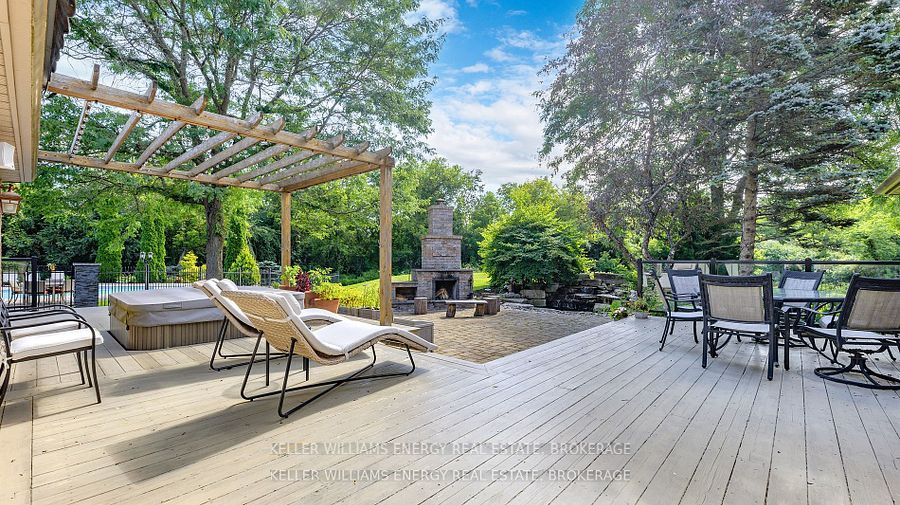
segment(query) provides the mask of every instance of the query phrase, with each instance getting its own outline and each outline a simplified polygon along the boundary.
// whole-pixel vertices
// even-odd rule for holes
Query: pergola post
[[[292,193],[288,192],[281,192],[281,265],[282,269],[291,266],[291,205]]]
[[[383,165],[380,170],[380,176],[379,193],[380,197],[379,208],[379,260],[380,294],[380,325],[387,326],[393,324],[392,299],[391,295],[392,265],[392,167],[388,165]]]

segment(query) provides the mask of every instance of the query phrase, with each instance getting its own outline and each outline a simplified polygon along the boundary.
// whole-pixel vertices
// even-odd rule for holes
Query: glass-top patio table
[[[777,305],[785,303],[810,303],[814,304],[821,303],[838,303],[843,302],[846,294],[841,292],[817,290],[803,290],[775,288],[773,291],[773,299]]]

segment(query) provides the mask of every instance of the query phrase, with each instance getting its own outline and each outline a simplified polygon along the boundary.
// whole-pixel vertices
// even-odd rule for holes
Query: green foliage
[[[516,210],[510,215],[491,225],[484,233],[485,237],[481,244],[481,252],[485,271],[490,275],[494,286],[500,286],[510,281],[520,285],[526,285],[535,283],[568,282],[587,269],[588,262],[585,253],[586,240],[571,223],[562,221],[546,206],[535,206]]]
[[[282,268],[282,272],[280,278],[281,284],[290,287],[296,287],[296,279],[297,275],[302,269],[298,266],[294,265],[292,266],[286,266]]]
[[[322,281],[315,285],[313,291],[320,299],[327,300],[341,299],[341,297],[344,291],[344,287],[341,284],[328,281]]]
[[[608,312],[609,317],[613,320],[616,321],[626,318],[629,314],[628,307],[619,300],[614,300],[610,305]]]
[[[153,254],[149,261],[149,282],[162,282],[166,279],[165,248],[165,229],[156,211],[148,210],[140,226],[140,252]],[[138,282],[145,282],[146,259],[142,259],[136,265],[135,274]]]
[[[200,268],[197,264],[198,258],[193,251],[189,251],[184,254],[179,262],[180,270],[180,274],[182,278],[189,282],[193,282],[199,280]]]
[[[233,264],[244,247],[248,245],[250,236],[249,225],[245,215],[241,212],[236,212],[231,215],[228,221],[228,231],[226,238],[224,253],[224,264],[228,267]]]
[[[241,285],[258,285],[261,279],[259,267],[250,249],[248,244],[244,244],[238,253],[236,258],[229,266],[226,277]]]

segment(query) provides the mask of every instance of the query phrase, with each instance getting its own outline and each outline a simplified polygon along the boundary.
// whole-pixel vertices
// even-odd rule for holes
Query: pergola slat
[[[294,166],[288,169],[279,171],[265,177],[257,179],[257,182],[264,184],[278,181],[292,177],[298,174],[307,172],[340,161],[340,159],[333,156],[324,155],[312,161]]]
[[[188,150],[168,163],[159,170],[167,173],[202,154],[207,152],[235,137],[237,135],[229,132],[222,132],[205,140],[199,144]]]
[[[85,128],[87,119],[94,102],[90,101],[85,101],[71,144],[68,152],[71,156],[77,151],[83,132]]]
[[[291,192],[339,179],[368,172],[374,170],[374,167],[361,163],[350,160],[346,160],[334,166],[328,166],[300,174],[290,179],[281,181],[278,185],[286,192]],[[393,150],[389,147],[373,153],[376,157],[388,158]]]
[[[141,117],[141,113],[134,111],[131,115],[122,128],[104,157],[104,162],[108,163],[114,156],[125,142],[127,138],[138,123]]]
[[[262,162],[272,157],[282,153],[290,149],[290,146],[282,145],[274,145],[264,150],[254,154],[210,175],[215,179],[217,179],[232,175],[244,169]]]
[[[328,166],[305,172],[289,179],[280,182],[279,185],[283,191],[291,192],[343,178],[371,171],[374,170],[372,166],[364,163],[351,160],[350,159],[333,166]]]
[[[192,175],[196,175],[205,172],[219,163],[240,153],[260,142],[260,139],[250,138],[244,138],[225,149],[213,155],[186,173]]]
[[[304,150],[284,157],[281,159],[253,170],[253,171],[243,174],[238,177],[239,180],[244,181],[252,179],[300,162],[316,155],[314,152]]]
[[[152,155],[156,152],[180,130],[188,124],[184,121],[176,120],[170,123],[167,127],[145,150],[139,157],[136,163],[139,167],[143,166]],[[189,109],[192,111],[205,108],[206,100],[204,96],[200,96]]]

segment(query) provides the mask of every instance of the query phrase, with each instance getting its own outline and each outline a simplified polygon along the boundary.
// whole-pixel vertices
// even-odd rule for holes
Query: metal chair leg
[[[85,385],[85,378],[84,369],[82,363],[82,357],[81,352],[76,352],[75,354],[78,366],[80,377],[80,381],[81,385]]]
[[[101,399],[99,387],[99,379],[97,375],[96,368],[96,358],[95,349],[91,349],[91,365],[94,385],[97,402],[98,404],[101,403]]]
[[[0,360],[0,374],[3,374],[3,380],[0,384],[0,406],[2,406],[3,401],[8,388],[12,372],[12,363],[5,360]]]
[[[667,317],[664,329],[662,336],[660,340],[660,345],[659,350],[662,351],[664,347],[667,338],[670,325],[674,327],[674,321],[672,321]]]
[[[367,380],[411,375],[415,370],[416,366],[409,346],[405,346],[411,365],[409,371],[367,376],[358,376],[364,372],[373,368],[377,360],[377,355],[373,345],[370,349],[373,355],[372,360],[369,364],[353,373],[340,379],[333,380],[291,387],[287,387],[296,341],[292,341],[284,376],[282,386],[279,390],[250,395],[246,395],[246,387],[254,360],[252,357],[247,369],[241,391],[241,396],[250,401],[268,396],[279,395],[279,401],[277,409],[279,417],[285,418],[345,383],[360,380]],[[284,400],[286,393],[320,387],[329,386],[324,390],[292,407],[284,411]],[[309,373],[308,359],[304,357],[303,363],[306,370],[307,381]],[[258,350],[261,336],[254,347],[254,357]]]
[[[693,321],[693,335],[695,343],[699,343],[697,329],[697,321]]]

